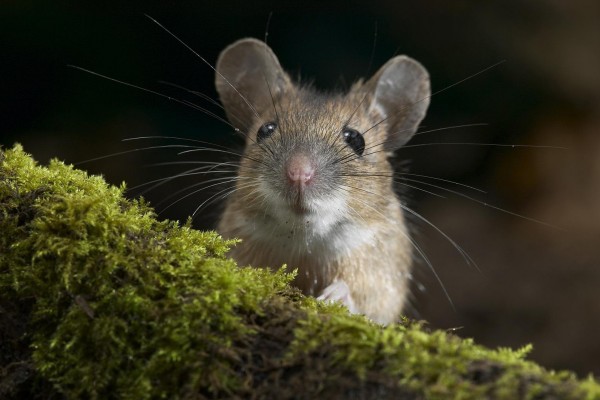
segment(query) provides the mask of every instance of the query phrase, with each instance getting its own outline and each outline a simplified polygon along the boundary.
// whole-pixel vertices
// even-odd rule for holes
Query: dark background
[[[443,185],[488,204],[548,223],[554,228],[506,213],[440,189],[434,190],[447,198],[439,198],[414,190],[407,193],[409,204],[459,244],[475,259],[480,271],[468,265],[444,237],[424,223],[417,223],[415,234],[432,261],[454,303],[454,310],[430,271],[423,265],[417,266],[413,316],[427,320],[433,328],[450,329],[491,347],[535,345],[531,357],[549,368],[572,369],[583,375],[600,372],[600,101],[600,3],[594,0],[478,1],[439,1],[339,2],[163,2],[162,6],[140,1],[87,3],[4,1],[0,6],[0,144],[7,147],[18,141],[43,164],[54,157],[73,163],[141,147],[182,144],[173,140],[121,141],[128,137],[157,135],[201,139],[239,149],[241,142],[226,125],[183,105],[66,67],[73,64],[179,98],[208,104],[188,93],[159,83],[163,79],[215,97],[212,70],[142,14],[148,12],[213,64],[220,50],[236,39],[248,36],[263,38],[269,13],[273,12],[268,41],[291,75],[314,79],[315,86],[325,90],[347,87],[355,79],[372,73],[397,52],[407,54],[420,61],[431,73],[434,93],[501,61],[506,62],[434,96],[423,130],[477,123],[488,125],[453,129],[419,135],[410,144],[430,144],[399,151],[398,159],[411,161],[412,172],[461,182],[486,190],[486,194],[450,184]],[[223,158],[218,155],[176,156],[177,148],[133,152],[77,165],[115,184],[125,181],[130,187],[181,171],[185,166],[152,166],[163,161]],[[185,219],[209,192],[199,193],[165,210],[168,196],[194,182],[181,180],[144,194],[168,218]],[[567,149],[527,148],[436,144],[447,142],[557,146]],[[210,227],[218,211],[209,209],[195,217],[196,227]]]

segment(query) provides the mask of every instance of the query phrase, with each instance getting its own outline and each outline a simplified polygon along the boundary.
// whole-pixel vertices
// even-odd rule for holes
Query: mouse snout
[[[315,170],[313,163],[307,155],[301,154],[294,154],[289,160],[287,164],[287,177],[290,184],[295,185],[303,186],[309,184],[312,180],[314,176]]]

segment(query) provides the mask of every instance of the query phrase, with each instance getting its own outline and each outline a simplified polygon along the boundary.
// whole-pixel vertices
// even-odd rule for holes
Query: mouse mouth
[[[296,196],[290,201],[289,206],[292,211],[298,215],[305,215],[310,213],[310,209],[307,203],[304,193],[298,192]]]
[[[304,215],[309,213],[310,211],[304,204],[300,203],[294,203],[291,205],[291,209],[295,214],[300,215]]]

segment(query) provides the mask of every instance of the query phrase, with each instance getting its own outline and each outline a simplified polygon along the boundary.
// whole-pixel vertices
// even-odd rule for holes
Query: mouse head
[[[273,51],[261,40],[246,38],[235,42],[222,51],[216,65],[216,87],[228,117],[232,124],[244,132],[250,133],[249,129],[255,125],[258,120],[264,120],[264,112],[273,111],[273,103],[277,102],[280,98],[297,90],[288,75],[282,68]],[[378,121],[384,121],[388,131],[386,145],[387,150],[395,150],[408,141],[416,131],[419,123],[424,117],[429,104],[430,88],[428,73],[420,63],[402,54],[391,59],[365,84],[355,86],[355,91],[360,88],[360,92],[367,97],[364,104]]]
[[[247,137],[245,155],[241,163],[240,174],[249,179],[255,179],[264,198],[283,199],[276,207],[290,207],[298,213],[329,209],[339,209],[340,204],[350,205],[353,197],[363,202],[355,191],[359,188],[383,198],[392,196],[392,171],[387,158],[389,154],[403,145],[413,136],[425,114],[429,103],[430,89],[428,73],[419,63],[406,56],[393,57],[367,82],[358,81],[347,94],[323,94],[309,88],[294,84],[271,49],[264,43],[255,39],[242,39],[227,47],[220,55],[216,65],[216,87],[230,122]],[[380,202],[371,197],[369,204]]]

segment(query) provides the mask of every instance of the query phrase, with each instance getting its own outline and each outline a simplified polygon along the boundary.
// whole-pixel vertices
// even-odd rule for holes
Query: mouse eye
[[[257,142],[259,143],[263,140],[269,137],[273,134],[277,127],[277,124],[274,122],[269,122],[264,124],[258,129],[257,136]]]
[[[342,134],[345,141],[352,149],[359,157],[363,154],[365,147],[365,142],[362,134],[356,130],[351,128],[345,127]]]

